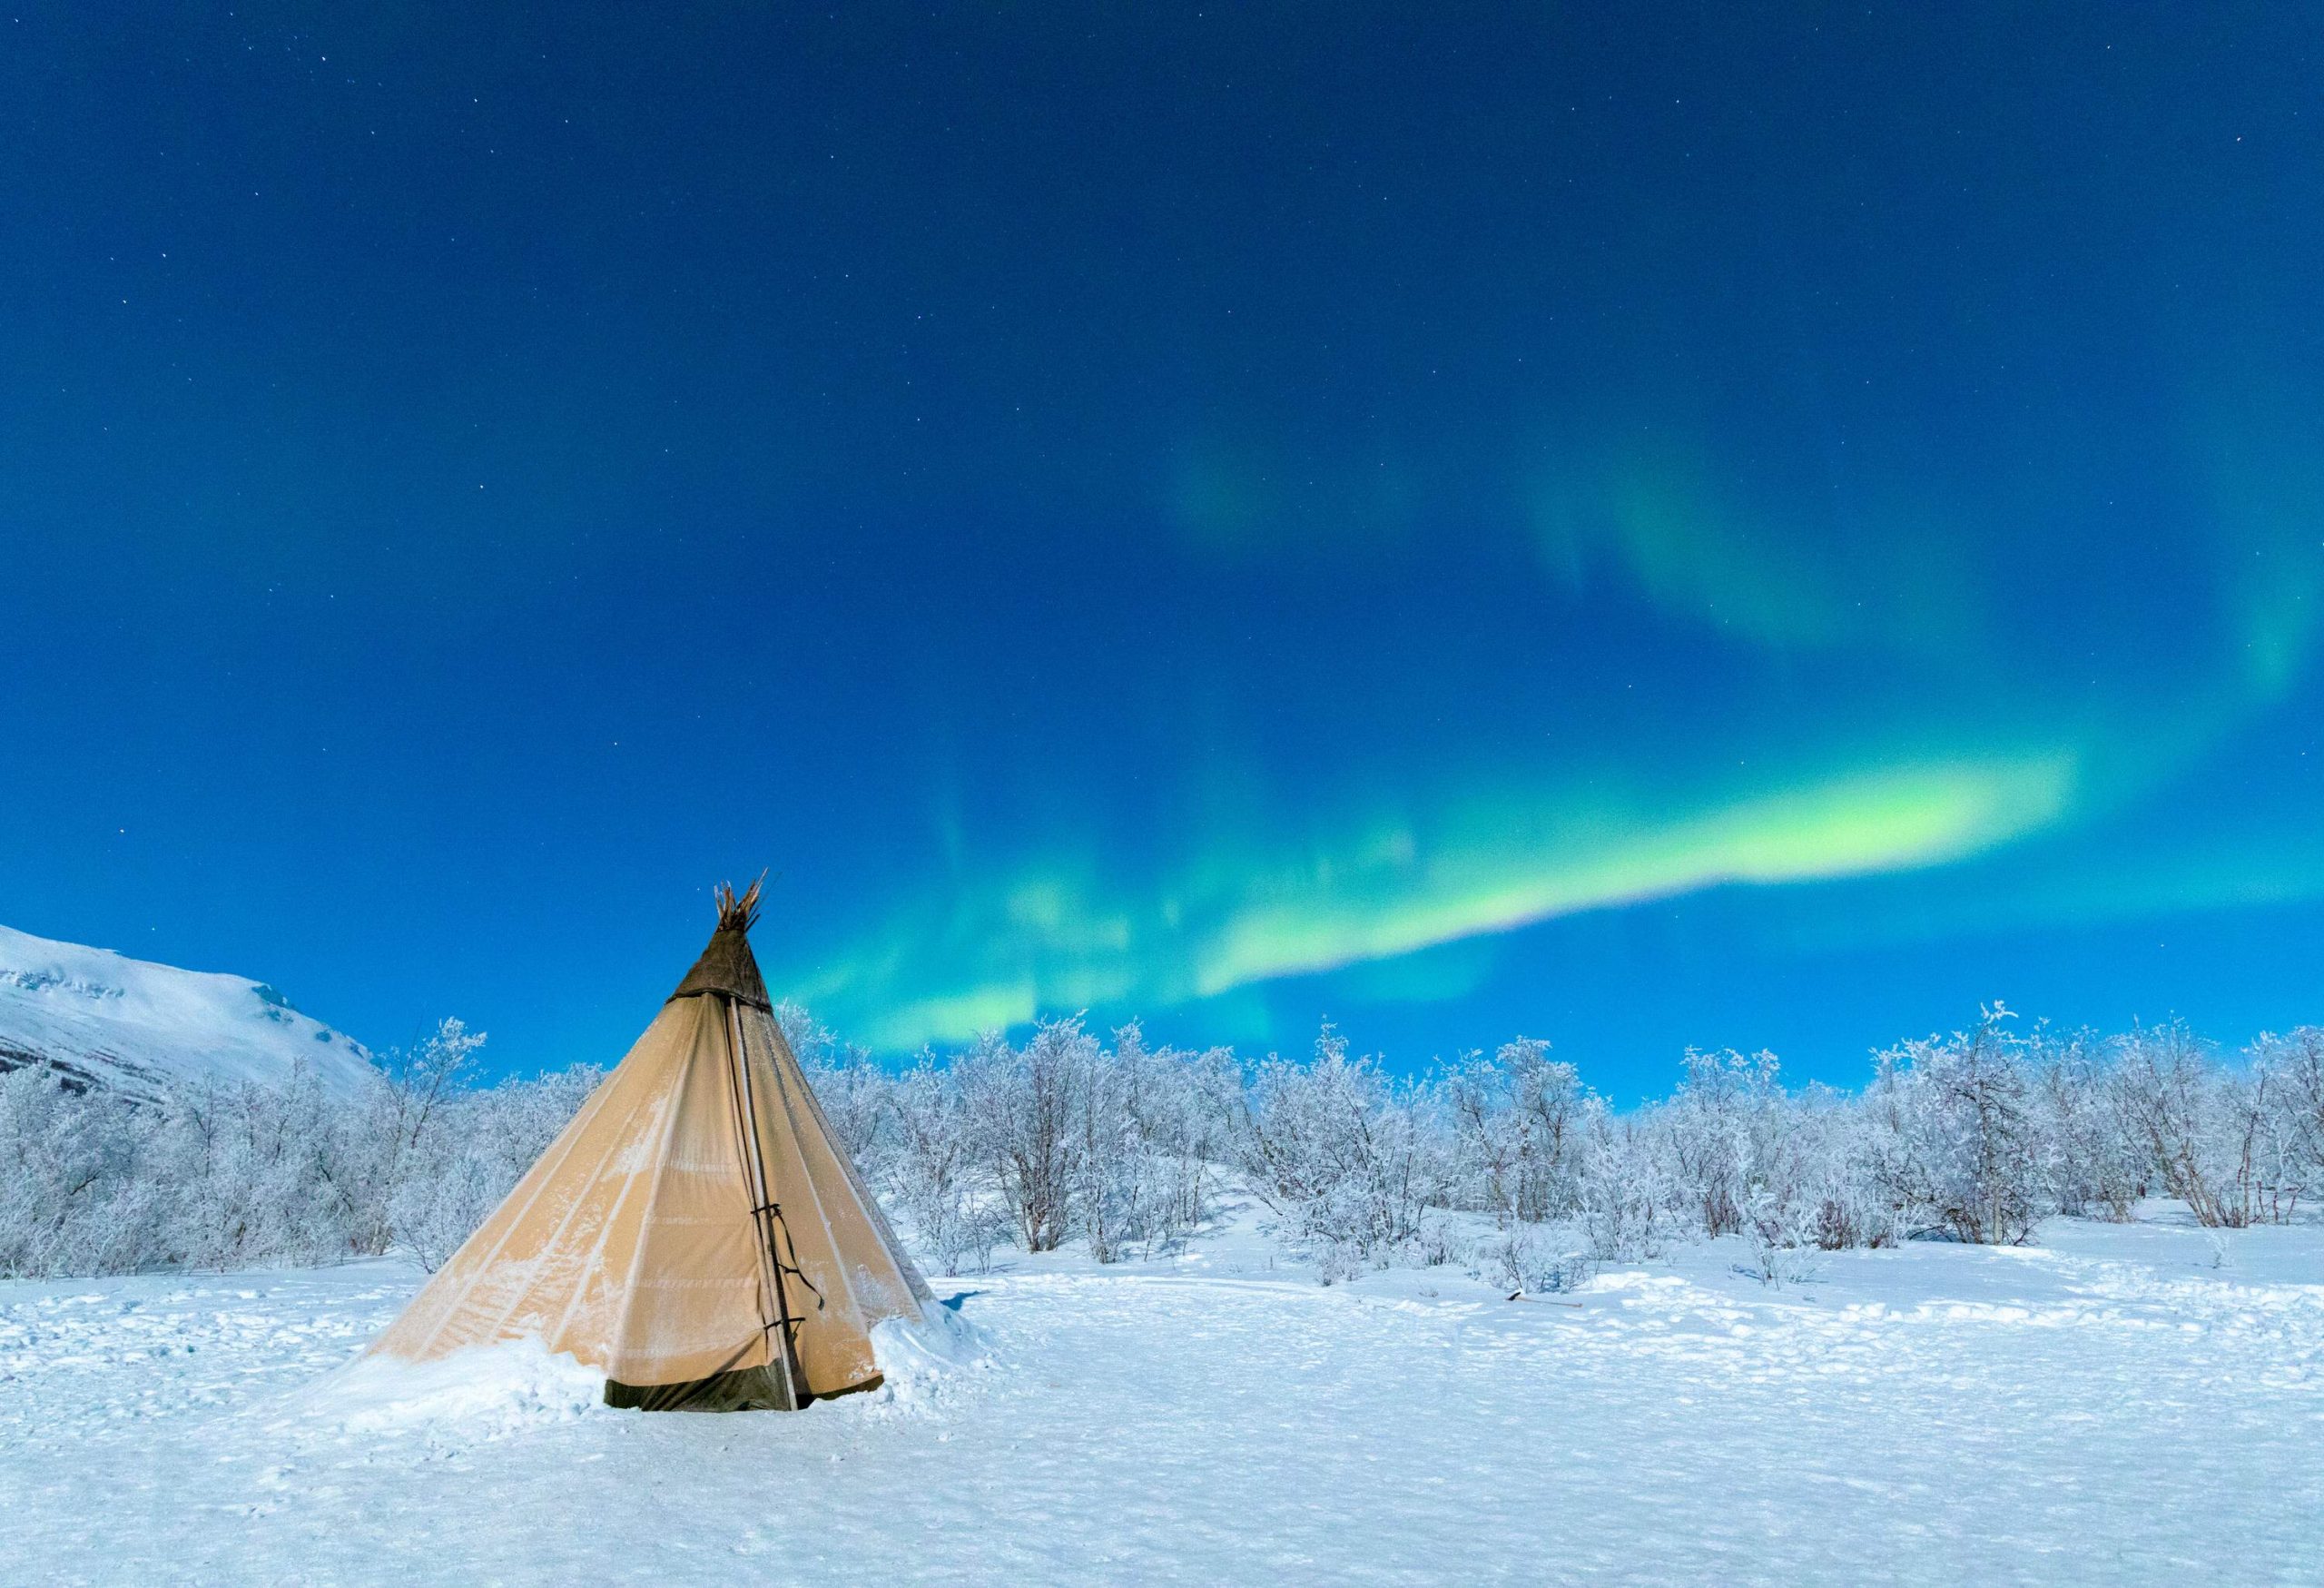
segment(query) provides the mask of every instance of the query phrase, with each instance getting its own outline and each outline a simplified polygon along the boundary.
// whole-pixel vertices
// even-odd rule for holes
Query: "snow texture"
[[[1172,1261],[1102,1267],[1062,1253],[940,1284],[948,1324],[914,1338],[882,1331],[887,1388],[788,1415],[654,1415],[603,1408],[593,1375],[533,1347],[501,1347],[420,1370],[348,1362],[417,1286],[417,1271],[390,1261],[261,1275],[0,1284],[0,1492],[9,1495],[8,1580],[48,1583],[1456,1583],[1506,1581],[1679,1584],[2316,1583],[2324,1573],[2324,1228],[2258,1228],[2221,1250],[2184,1224],[2045,1222],[2028,1248],[1932,1244],[1829,1256],[1812,1281],[1773,1289],[1738,1273],[1749,1249],[1734,1237],[1598,1276],[1565,1297],[1515,1302],[1451,1268],[1374,1273],[1326,1287],[1290,1266],[1247,1207]]]
[[[50,941],[0,926],[0,1070],[44,1065],[76,1085],[100,1085],[150,1098],[197,1075],[281,1085],[302,1063],[334,1095],[351,1095],[372,1067],[364,1046],[294,1009],[275,989],[235,976],[191,972],[128,958],[114,952]]]

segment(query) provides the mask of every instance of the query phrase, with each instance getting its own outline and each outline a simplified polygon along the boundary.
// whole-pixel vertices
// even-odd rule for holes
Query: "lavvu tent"
[[[707,948],[632,1049],[495,1212],[428,1283],[370,1348],[374,1354],[422,1362],[475,1344],[532,1337],[606,1374],[608,1404],[650,1409],[789,1409],[880,1383],[870,1336],[882,1319],[922,1320],[933,1300],[822,1112],[775,1020],[746,935],[756,916],[757,884],[740,897],[721,888],[719,922]]]

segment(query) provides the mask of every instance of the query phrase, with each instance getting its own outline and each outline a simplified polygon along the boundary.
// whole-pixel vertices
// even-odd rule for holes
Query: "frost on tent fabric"
[[[371,1346],[372,1353],[420,1362],[493,1341],[531,1338],[606,1374],[608,1404],[647,1409],[788,1409],[880,1384],[871,1330],[886,1318],[921,1322],[933,1300],[822,1114],[775,1019],[746,936],[758,907],[756,884],[740,897],[720,889],[720,920],[709,945],[634,1047],[508,1196]]]

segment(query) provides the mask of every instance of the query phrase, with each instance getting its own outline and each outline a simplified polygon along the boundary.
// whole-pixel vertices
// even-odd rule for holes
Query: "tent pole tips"
[[[718,930],[733,930],[747,932],[758,918],[760,896],[767,873],[763,872],[739,897],[730,883],[723,883],[714,889],[714,896],[719,913]]]

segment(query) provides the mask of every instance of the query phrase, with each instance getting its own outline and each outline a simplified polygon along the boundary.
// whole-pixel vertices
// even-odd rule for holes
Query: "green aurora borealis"
[[[2122,570],[2095,563],[2035,596],[2014,585],[2008,537],[1904,529],[1872,539],[1798,534],[1780,501],[1738,512],[1702,484],[1709,468],[1662,458],[1613,467],[1594,497],[1545,490],[1538,517],[1544,607],[1626,600],[1646,624],[1691,626],[1710,638],[1721,669],[1805,677],[1817,705],[1799,721],[1638,745],[1627,761],[1602,741],[1533,752],[1532,763],[1379,773],[1393,793],[1325,784],[1299,791],[1308,822],[1241,807],[1220,818],[1201,843],[1151,873],[1104,851],[1037,855],[994,876],[970,876],[895,913],[837,963],[798,979],[802,995],[881,1048],[900,1050],[1086,1007],[1166,1011],[1222,1000],[1232,1029],[1236,991],[1289,977],[1387,961],[1583,912],[1619,908],[1731,884],[1787,884],[1941,869],[2034,837],[2061,838],[2184,774],[2248,724],[2280,708],[2309,664],[2324,587],[2324,494],[2297,457],[2254,458],[2248,447],[2217,458],[2204,559],[2166,603],[2169,630],[2105,635],[2076,607],[2073,582]],[[2294,854],[2252,874],[2248,860],[2195,868],[2148,910],[2308,890]],[[2067,923],[2092,907],[2076,891],[2028,878],[2015,912]],[[1481,977],[1472,971],[1424,988],[1431,999],[1459,998]],[[2151,671],[2129,688],[2103,675]]]

